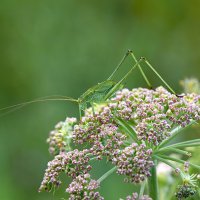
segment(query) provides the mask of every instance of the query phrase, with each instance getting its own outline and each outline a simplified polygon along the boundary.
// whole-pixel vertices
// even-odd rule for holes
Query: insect
[[[63,101],[68,101],[75,102],[78,104],[80,117],[83,116],[84,112],[88,107],[92,107],[93,112],[94,114],[94,104],[104,102],[115,94],[115,92],[124,87],[123,83],[128,77],[132,72],[134,69],[138,67],[141,73],[149,88],[152,89],[152,85],[151,85],[140,64],[143,61],[159,78],[172,93],[176,94],[173,89],[169,86],[156,70],[155,70],[145,57],[141,57],[138,61],[135,56],[131,50],[128,50],[120,62],[112,73],[107,80],[106,80],[95,85],[87,90],[77,99],[71,98],[73,97],[57,96],[49,96],[52,98],[46,97],[27,102],[7,107],[0,109],[0,111],[11,109],[13,109],[3,114],[6,114],[22,107],[29,104],[37,102],[50,101],[54,101],[58,100]],[[121,80],[117,82],[111,79],[113,78],[113,77],[122,65],[125,60],[129,55],[131,56],[135,63],[132,67],[125,75]]]

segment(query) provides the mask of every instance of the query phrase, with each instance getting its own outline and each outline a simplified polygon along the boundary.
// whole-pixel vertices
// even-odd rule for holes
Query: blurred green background
[[[172,86],[176,91],[180,91],[179,82],[183,78],[193,76],[200,78],[200,0],[167,0],[104,0],[100,1],[62,0],[55,1],[43,0],[26,1],[22,0],[0,0],[0,107],[3,107],[45,96],[57,94],[71,96],[77,98],[89,87],[106,79],[111,73],[128,48],[132,49],[138,57],[143,56],[147,57],[153,65]],[[48,193],[38,194],[37,190],[41,182],[46,165],[51,158],[48,153],[48,146],[45,142],[49,132],[58,121],[62,120],[67,116],[78,116],[77,105],[69,102],[53,102],[35,103],[4,116],[0,118],[0,199],[5,200],[38,200],[67,198],[66,194],[62,195],[67,185],[65,185],[53,195]],[[103,183],[100,192],[104,195],[105,199],[114,200],[125,196],[133,191],[135,186],[123,183],[122,178],[114,175]],[[136,70],[126,83],[128,87],[147,86],[140,75]],[[99,178],[110,166],[101,162],[94,167],[94,177]],[[159,80],[152,72],[144,68],[155,87],[161,84]],[[115,79],[118,80],[130,67],[131,61],[128,60]]]

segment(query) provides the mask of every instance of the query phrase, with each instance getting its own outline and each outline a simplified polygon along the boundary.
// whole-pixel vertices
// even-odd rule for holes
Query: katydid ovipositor
[[[168,85],[158,73],[147,60],[143,57],[141,57],[138,61],[131,50],[128,50],[126,54],[124,56],[121,61],[107,80],[103,81],[92,87],[87,90],[77,99],[62,96],[62,98],[41,98],[36,100],[23,103],[7,107],[0,109],[0,111],[11,109],[13,109],[3,114],[3,115],[13,111],[20,108],[24,106],[35,102],[54,101],[58,100],[63,101],[70,101],[78,103],[80,116],[81,117],[83,113],[88,107],[92,107],[93,109],[93,104],[95,103],[99,103],[104,102],[109,98],[114,95],[116,91],[122,88],[123,88],[122,82],[127,79],[127,78],[132,72],[136,67],[138,67],[149,88],[153,88],[152,87],[150,83],[142,69],[143,68],[139,65],[143,60],[151,70],[156,74],[172,93],[176,94],[175,93],[172,88]],[[129,54],[130,55],[131,55],[135,63],[134,65],[119,82],[116,82],[112,79],[115,74],[118,70]]]

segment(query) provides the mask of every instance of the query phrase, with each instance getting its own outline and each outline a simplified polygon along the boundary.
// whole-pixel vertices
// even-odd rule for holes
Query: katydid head
[[[129,49],[128,49],[126,54],[127,56],[131,54],[132,52],[133,54],[133,51]]]
[[[147,59],[144,57],[140,57],[141,62],[142,61],[146,61]]]

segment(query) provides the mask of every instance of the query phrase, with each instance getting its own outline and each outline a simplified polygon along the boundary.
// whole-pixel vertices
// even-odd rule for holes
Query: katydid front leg
[[[112,73],[107,80],[111,80],[112,78],[116,73],[119,69],[126,59],[130,54],[132,51],[128,50],[125,55],[124,55],[122,59],[115,69]],[[136,60],[136,62],[137,62],[137,61]]]

